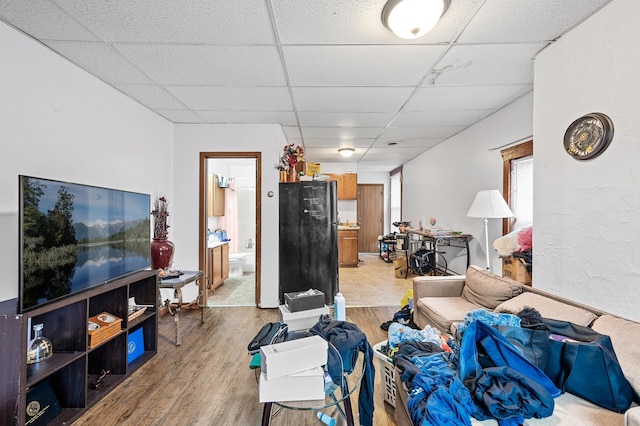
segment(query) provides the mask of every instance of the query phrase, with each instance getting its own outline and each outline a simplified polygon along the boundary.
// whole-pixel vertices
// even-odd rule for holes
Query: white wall
[[[426,227],[431,216],[436,218],[436,225],[474,235],[470,244],[471,264],[486,267],[484,224],[481,219],[466,217],[467,212],[478,190],[489,189],[498,189],[502,193],[502,159],[499,149],[490,150],[532,135],[532,116],[533,94],[529,93],[506,107],[404,165],[403,172],[403,221],[412,221],[412,226],[417,227],[421,219]],[[489,219],[489,238],[491,265],[494,272],[501,274],[501,262],[492,246],[494,240],[502,235],[502,223],[500,219]],[[466,257],[458,250],[446,248],[446,258],[450,268],[459,273],[464,273],[466,268]]]
[[[640,320],[640,238],[640,147],[639,141],[640,113],[640,81],[637,74],[640,67],[637,42],[640,38],[640,27],[636,24],[640,12],[640,2],[633,0],[615,0],[591,18],[541,53],[535,62],[534,153],[534,286],[636,320]],[[576,161],[563,151],[563,135],[568,125],[583,114],[596,111],[608,114],[614,122],[615,132],[610,148],[599,157],[586,161]]]
[[[214,152],[243,151],[262,152],[262,179],[261,198],[262,202],[261,293],[260,307],[278,307],[278,258],[279,218],[278,191],[279,174],[275,168],[286,140],[281,126],[264,124],[248,125],[201,125],[177,124],[174,128],[175,187],[180,189],[175,191],[173,206],[175,211],[171,238],[176,247],[174,259],[183,269],[198,269],[198,249],[199,219],[198,214],[199,192],[199,152]],[[268,191],[273,191],[273,197],[267,197]]]
[[[0,22],[0,95],[0,141],[3,161],[0,170],[0,253],[0,300],[12,299],[18,296],[18,175],[21,174],[151,194],[160,191],[172,198],[173,186],[173,165],[172,160],[173,138],[171,123],[133,101],[21,33]]]

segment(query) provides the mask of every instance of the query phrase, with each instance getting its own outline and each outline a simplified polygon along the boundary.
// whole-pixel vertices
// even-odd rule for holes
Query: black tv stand
[[[52,389],[59,404],[60,412],[48,423],[55,425],[69,424],[75,420],[157,353],[158,333],[158,303],[159,299],[158,280],[155,270],[144,270],[50,303],[21,314],[16,314],[17,300],[12,300],[0,303],[0,334],[3,338],[0,349],[0,424],[22,426],[26,423],[29,392],[45,388]],[[29,320],[33,324],[44,323],[43,335],[52,341],[54,353],[50,358],[35,364],[27,365],[27,341],[31,332],[28,328]],[[122,319],[117,332],[89,348],[88,319],[103,312],[107,312]],[[141,329],[145,348],[140,356],[128,363],[128,347],[129,335]],[[135,297],[136,304],[148,306],[143,314],[129,320],[128,314],[129,297]]]

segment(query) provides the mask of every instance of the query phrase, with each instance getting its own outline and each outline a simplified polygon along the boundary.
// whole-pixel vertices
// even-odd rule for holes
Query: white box
[[[270,345],[265,345],[260,348],[261,358],[261,371],[265,376],[266,379],[270,380],[322,366],[327,363],[327,356],[328,344],[322,337],[316,335],[312,336]]]
[[[329,307],[325,306],[321,308],[312,309],[298,312],[290,312],[285,305],[279,305],[279,321],[288,324],[288,331],[307,330],[313,327],[318,322],[319,318],[322,314],[330,314]]]
[[[324,371],[321,366],[311,369],[274,379],[267,379],[265,373],[261,373],[259,383],[259,403],[279,401],[324,400],[325,393],[324,386]]]

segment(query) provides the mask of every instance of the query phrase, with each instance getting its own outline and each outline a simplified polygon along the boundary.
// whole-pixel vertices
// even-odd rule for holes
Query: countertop
[[[350,226],[344,225],[338,225],[338,229],[339,231],[344,230],[359,230],[360,228],[359,226],[355,225],[348,225]]]
[[[213,248],[226,244],[228,244],[228,241],[218,241],[212,242],[214,241],[208,241],[207,246],[207,248]]]

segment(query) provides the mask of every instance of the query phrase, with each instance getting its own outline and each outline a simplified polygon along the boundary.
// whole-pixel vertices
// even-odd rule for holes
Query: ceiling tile
[[[304,143],[305,147],[326,148],[332,148],[337,149],[338,147],[342,147],[346,146],[356,148],[368,148],[374,143],[375,139],[371,138],[354,138],[345,140],[338,138],[305,138]]]
[[[478,121],[494,112],[495,111],[487,108],[482,110],[465,110],[442,112],[444,111],[422,112],[409,112],[401,111],[393,121],[389,127],[415,127],[441,125],[446,126],[457,126],[461,125],[466,126],[470,125]]]
[[[383,135],[387,138],[416,138],[439,137],[450,137],[464,129],[465,126],[433,126],[429,127],[402,127],[394,128],[392,127],[384,129]]]
[[[73,40],[96,41],[100,39],[85,27],[75,20],[59,7],[47,0],[4,0],[0,2],[0,17],[26,33],[38,39],[51,40]]]
[[[59,5],[73,14],[78,21],[90,27],[101,39],[111,42],[137,42],[148,43],[152,42],[181,43],[240,44],[273,43],[274,39],[265,0],[216,0],[137,0],[133,1],[119,0],[55,0]]]
[[[382,132],[383,128],[371,128],[349,127],[306,127],[302,126],[302,133],[305,138],[336,138],[342,140],[348,140],[358,138],[375,138]]]
[[[373,147],[378,147],[389,146],[390,143],[396,143],[392,146],[401,147],[424,147],[430,148],[435,146],[444,141],[446,139],[443,137],[436,137],[414,138],[391,138],[384,135],[377,139],[373,145]]]
[[[294,126],[298,125],[294,112],[288,111],[215,111],[199,110],[201,111],[195,111],[209,123],[278,123],[283,125]]]
[[[131,62],[157,82],[163,84],[205,84],[221,86],[227,85],[244,86],[284,86],[286,82],[277,49],[273,46],[213,46],[191,45],[117,45],[116,48]]]
[[[512,84],[533,83],[533,59],[537,52],[543,49],[546,44],[541,43],[537,44],[524,44],[478,45],[464,45],[452,47],[437,65],[426,80],[423,85],[466,85],[477,84],[481,85],[496,84]]]
[[[404,111],[450,111],[476,109],[498,109],[532,90],[534,85],[528,85],[482,86],[464,86],[454,87],[436,86],[424,87],[417,90],[415,95],[405,106]]]
[[[289,140],[294,139],[300,140],[300,142],[302,137],[301,135],[299,127],[295,126],[283,126],[283,130],[285,134]],[[301,142],[297,143],[300,144]]]
[[[394,117],[396,113],[360,113],[338,112],[301,112],[298,114],[301,126],[319,126],[342,127],[386,127]]]
[[[167,89],[191,109],[196,110],[263,111],[293,111],[288,90],[284,87],[257,87],[253,88],[241,87],[184,86],[167,86]]]
[[[436,27],[423,38],[409,41],[398,38],[383,25],[381,18],[385,0],[365,0],[355,1],[333,0],[271,0],[275,14],[277,30],[281,41],[286,44],[395,44],[442,43],[451,41],[457,35],[457,30],[469,20],[476,7],[482,0],[454,1]]]
[[[390,147],[386,146],[384,147],[375,147],[367,149],[367,155],[392,155],[407,156],[410,158],[414,157],[425,151],[428,147],[423,146],[403,147],[394,146]]]
[[[300,111],[324,111],[347,112],[394,112],[399,110],[412,92],[414,88],[350,87],[293,87],[292,91],[296,108]]]
[[[554,40],[563,32],[581,22],[584,16],[588,16],[612,0],[539,0],[533,1],[504,0],[500,1],[487,1],[463,32],[458,41],[462,43],[510,43]]]
[[[157,109],[155,111],[164,117],[171,121],[175,123],[201,123],[204,119],[192,111],[185,110],[165,109]]]
[[[109,45],[100,43],[55,42],[47,42],[47,45],[53,49],[90,73],[111,84],[149,84],[153,83],[149,78],[131,64]]]
[[[283,47],[285,62],[290,81],[293,86],[414,86],[419,83],[438,59],[446,50],[446,46],[390,46],[287,46]]]
[[[117,89],[141,103],[151,108],[172,109],[186,109],[185,105],[181,103],[161,86],[153,85],[125,85],[117,84],[113,86],[117,88]]]

